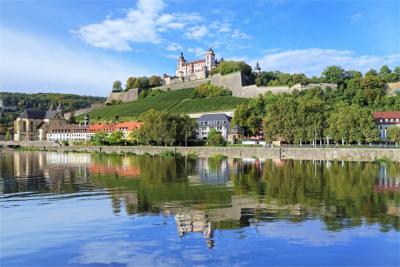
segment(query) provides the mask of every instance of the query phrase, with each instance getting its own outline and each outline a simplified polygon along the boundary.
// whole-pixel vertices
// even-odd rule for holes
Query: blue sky
[[[0,91],[31,92],[66,92],[91,95],[107,95],[114,80],[119,79],[124,82],[128,76],[174,74],[177,57],[182,50],[188,60],[201,58],[205,50],[210,46],[214,49],[218,58],[244,60],[253,66],[258,60],[263,70],[277,70],[318,76],[327,65],[339,65],[347,69],[357,69],[363,71],[386,64],[392,67],[400,65],[400,1],[292,1],[288,0],[266,1],[209,1],[179,0],[99,1],[95,0],[77,1],[26,1],[0,0]]]

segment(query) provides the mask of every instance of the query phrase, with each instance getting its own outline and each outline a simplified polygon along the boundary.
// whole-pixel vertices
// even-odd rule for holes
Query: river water
[[[400,266],[400,164],[315,161],[260,161],[253,159],[178,159],[146,156],[43,152],[2,152],[0,156],[0,266],[191,266],[195,265],[220,266]]]

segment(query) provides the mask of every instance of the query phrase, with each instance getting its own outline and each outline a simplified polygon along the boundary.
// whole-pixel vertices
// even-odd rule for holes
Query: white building
[[[388,111],[384,112],[373,112],[373,117],[378,127],[380,134],[380,138],[384,141],[388,140],[387,139],[387,132],[390,127],[400,127],[400,111]]]
[[[227,140],[229,132],[230,124],[230,117],[223,113],[218,113],[220,114],[205,114],[201,116],[197,119],[198,128],[196,134],[198,139],[207,139],[208,134],[210,130],[214,128],[215,129],[219,132],[220,132],[224,139]]]
[[[46,139],[49,141],[89,141],[90,139],[94,134],[89,132],[89,127],[85,125],[73,124],[66,124],[62,125],[50,125],[46,135]]]
[[[205,59],[198,60],[191,62],[187,62],[184,57],[182,52],[178,60],[178,61],[176,69],[176,76],[180,78],[186,77],[189,76],[194,76],[198,79],[207,78],[208,74],[216,65],[215,53],[214,52],[211,48],[209,48],[205,55]]]

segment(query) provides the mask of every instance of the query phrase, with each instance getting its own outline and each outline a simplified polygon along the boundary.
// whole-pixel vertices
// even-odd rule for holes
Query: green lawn
[[[164,94],[154,96],[127,103],[117,104],[92,111],[89,115],[92,121],[97,121],[116,120],[118,115],[118,121],[123,121],[132,120],[138,117],[142,113],[146,112],[150,109],[170,111],[174,113],[191,113],[234,109],[239,104],[248,101],[248,99],[229,96],[221,97],[197,99],[192,99],[190,98],[194,89],[192,88],[168,92]]]

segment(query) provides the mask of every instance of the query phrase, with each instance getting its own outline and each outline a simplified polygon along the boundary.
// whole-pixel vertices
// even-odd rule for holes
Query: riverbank
[[[52,142],[10,142],[0,141],[0,146],[7,148],[12,144],[26,149],[30,149],[47,151],[70,152],[93,152],[114,154],[115,153],[128,153],[140,155],[147,154],[156,155],[167,151],[171,151],[185,155],[195,155],[201,157],[209,157],[217,155],[224,155],[229,158],[245,158],[272,159],[316,160],[332,160],[355,161],[371,161],[384,160],[400,162],[400,149],[390,148],[341,148],[337,147],[331,148],[319,148],[279,147],[272,148],[256,147],[171,147],[149,146],[61,146]]]

